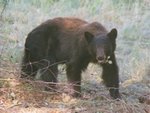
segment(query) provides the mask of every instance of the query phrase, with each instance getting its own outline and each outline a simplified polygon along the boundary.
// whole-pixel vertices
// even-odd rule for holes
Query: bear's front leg
[[[68,66],[67,64],[67,70],[66,68],[67,73],[67,77],[69,85],[69,90],[71,90],[69,93],[74,97],[80,97],[81,95],[81,70],[78,66],[77,68],[77,65],[73,64],[69,64]]]
[[[115,55],[114,54],[110,57],[111,63],[109,64],[110,63],[102,64],[103,71],[102,74],[102,78],[106,87],[108,87],[110,94],[110,96],[114,99],[121,98],[119,92],[119,76],[118,67],[116,61]]]

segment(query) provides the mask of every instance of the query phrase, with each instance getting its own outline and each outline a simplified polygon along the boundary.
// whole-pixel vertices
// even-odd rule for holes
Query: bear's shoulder
[[[108,32],[106,29],[101,23],[97,22],[91,22],[93,23],[88,23],[84,25],[80,28],[80,31],[85,32],[89,32],[95,35],[106,33]]]

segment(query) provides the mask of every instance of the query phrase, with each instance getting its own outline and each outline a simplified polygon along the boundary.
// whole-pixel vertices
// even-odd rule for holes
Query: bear
[[[24,54],[22,62],[21,73],[21,78],[29,77],[34,78],[39,70],[41,75],[40,79],[46,82],[50,82],[57,83],[58,67],[59,64],[66,64],[66,73],[68,82],[73,90],[72,96],[77,97],[81,97],[81,74],[87,67],[89,63],[94,63],[99,65],[102,69],[102,78],[105,85],[108,89],[111,97],[114,99],[120,98],[119,87],[119,70],[116,59],[115,54],[116,46],[117,30],[118,29],[114,28],[108,32],[106,29],[101,23],[97,22],[92,22],[90,23],[84,20],[78,18],[70,17],[59,17],[47,20],[38,26],[29,33],[26,39],[25,44]]]

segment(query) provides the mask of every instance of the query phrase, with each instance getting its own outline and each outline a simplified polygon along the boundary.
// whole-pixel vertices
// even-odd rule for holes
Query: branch
[[[6,9],[7,4],[8,6],[8,1],[10,0],[3,0],[3,4],[2,2],[3,5],[4,3],[3,8],[1,12],[0,16],[1,20],[3,15],[5,9]]]

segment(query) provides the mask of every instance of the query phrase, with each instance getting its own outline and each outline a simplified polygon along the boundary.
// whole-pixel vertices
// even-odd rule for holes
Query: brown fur
[[[25,47],[25,52],[22,64],[23,64],[22,69],[22,77],[26,77],[28,75],[34,77],[40,68],[42,74],[41,79],[48,82],[57,82],[57,76],[58,70],[57,65],[60,63],[65,63],[67,67],[66,69],[68,81],[72,84],[72,88],[77,92],[73,92],[74,97],[75,96],[79,95],[81,91],[80,87],[81,83],[81,72],[86,69],[90,62],[97,63],[102,66],[103,70],[102,77],[105,83],[108,88],[113,87],[116,89],[110,89],[110,95],[114,98],[119,98],[119,84],[118,69],[114,53],[116,46],[115,39],[117,35],[116,29],[114,29],[109,33],[101,24],[97,22],[89,23],[83,20],[76,18],[63,18],[58,18],[52,19],[43,23],[30,32],[26,40]],[[112,62],[112,64],[104,63],[98,63],[100,59],[104,62],[109,55]]]

